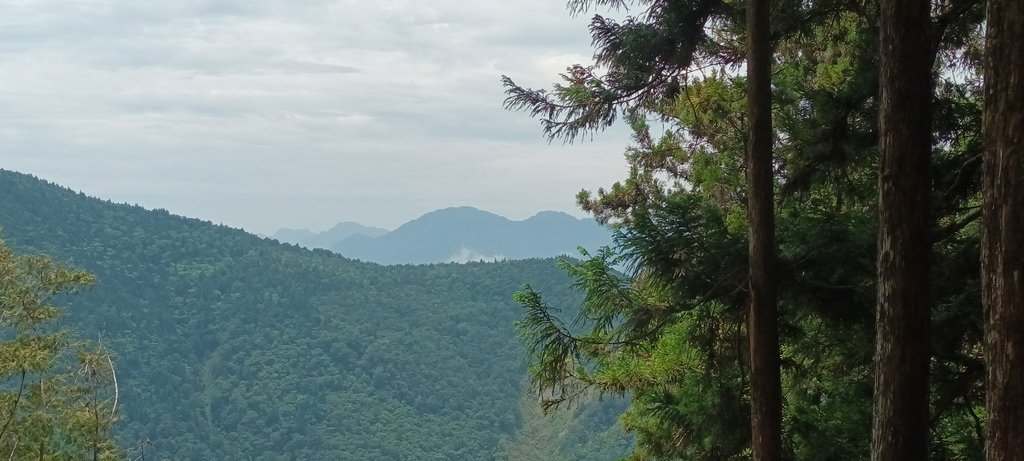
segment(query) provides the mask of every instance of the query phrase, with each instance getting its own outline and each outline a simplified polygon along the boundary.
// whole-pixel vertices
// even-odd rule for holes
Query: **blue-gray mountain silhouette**
[[[470,207],[454,207],[430,212],[401,226],[393,231],[375,238],[364,235],[352,235],[330,248],[346,257],[385,264],[416,264],[479,261],[548,257],[565,254],[576,255],[579,245],[591,250],[611,243],[611,232],[591,219],[579,219],[562,212],[543,211],[523,221],[514,221],[496,214]]]
[[[368,237],[377,237],[389,233],[386,229],[362,225],[354,222],[342,222],[328,230],[318,233],[305,229],[281,229],[270,237],[284,243],[289,243],[312,249],[316,248],[329,249],[343,240],[356,235],[362,235]]]

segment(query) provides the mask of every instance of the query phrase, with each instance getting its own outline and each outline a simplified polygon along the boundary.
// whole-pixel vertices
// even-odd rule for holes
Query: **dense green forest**
[[[571,64],[551,89],[530,89],[505,76],[506,107],[540,118],[542,132],[552,140],[577,141],[622,121],[635,132],[625,155],[630,175],[608,188],[579,193],[579,205],[617,230],[616,247],[564,266],[585,293],[585,307],[575,318],[554,311],[561,304],[536,286],[517,295],[529,312],[519,327],[532,358],[533,391],[547,408],[557,408],[593,391],[633,396],[621,422],[638,438],[631,459],[759,460],[805,459],[942,460],[1018,460],[1024,447],[1024,362],[1018,348],[1024,345],[1024,182],[1024,66],[1024,12],[1019,1],[882,0],[878,2],[746,0],[638,1],[570,0],[570,11],[592,14],[593,61]]]
[[[521,311],[510,297],[528,279],[563,304],[579,303],[569,289],[569,278],[549,259],[482,264],[386,267],[353,261],[323,250],[309,251],[206,222],[94,199],[23,174],[0,170],[0,226],[7,244],[20,253],[43,253],[93,273],[98,278],[91,290],[55,299],[68,310],[67,324],[79,338],[100,340],[116,361],[120,419],[115,432],[122,448],[138,454],[145,439],[146,459],[372,460],[537,459],[526,452],[538,433],[546,433],[547,459],[613,459],[627,452],[631,441],[614,424],[622,404],[592,402],[567,419],[543,420],[525,393],[526,368],[512,328]]]

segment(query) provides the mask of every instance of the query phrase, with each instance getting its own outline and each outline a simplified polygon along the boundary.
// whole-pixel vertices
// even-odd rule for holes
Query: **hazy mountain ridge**
[[[385,459],[450,460],[503,459],[500,440],[512,440],[529,417],[518,411],[525,372],[511,326],[521,312],[510,300],[510,292],[529,281],[555,305],[579,303],[568,291],[568,280],[548,259],[485,264],[386,267],[352,261],[326,251],[308,251],[205,221],[95,199],[26,175],[0,170],[0,225],[4,237],[19,251],[47,253],[92,271],[100,278],[95,289],[67,299],[70,325],[83,336],[101,335],[117,360],[122,416],[119,432],[126,446],[147,437],[153,441],[146,458],[157,460],[204,459]],[[614,459],[627,453],[620,435],[609,446],[566,455],[571,459]],[[563,432],[607,430],[577,425]]]
[[[611,243],[612,233],[591,219],[579,219],[562,212],[543,211],[523,221],[514,221],[496,214],[470,207],[452,207],[428,213],[399,227],[393,231],[375,238],[352,236],[331,247],[333,251],[351,258],[384,264],[425,264],[429,263],[510,260],[577,254],[577,247],[581,246],[592,250]]]
[[[283,243],[290,243],[310,249],[329,249],[344,240],[356,235],[362,235],[373,238],[381,236],[389,232],[385,229],[371,226],[365,226],[355,222],[348,221],[342,222],[327,230],[318,233],[305,229],[294,229],[282,228],[270,237]]]

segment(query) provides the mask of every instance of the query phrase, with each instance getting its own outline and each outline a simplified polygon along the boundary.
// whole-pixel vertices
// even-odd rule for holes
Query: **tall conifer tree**
[[[751,378],[751,427],[753,459],[765,461],[781,459],[781,390],[777,295],[775,276],[776,252],[774,214],[773,139],[771,107],[771,70],[772,52],[770,42],[770,2],[766,0],[747,0],[747,127],[748,131],[746,167],[748,194],[748,235],[749,257],[748,277],[749,293],[748,330]]]
[[[891,460],[924,460],[928,454],[929,406],[929,339],[930,199],[929,165],[932,139],[931,128],[932,69],[933,55],[930,37],[930,2],[926,0],[882,0],[880,15],[880,155],[878,219],[876,336],[873,418],[871,459],[876,461]]]
[[[990,461],[1006,461],[1020,458],[1024,452],[1024,2],[1017,0],[990,0],[987,8],[984,133],[986,145],[984,154],[982,276],[987,366],[986,401],[988,428],[986,458]]]

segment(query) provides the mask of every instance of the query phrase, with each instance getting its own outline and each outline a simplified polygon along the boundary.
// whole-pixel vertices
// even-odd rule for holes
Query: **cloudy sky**
[[[626,174],[622,153],[629,137],[623,129],[613,130],[578,145],[547,144],[537,123],[525,114],[504,112],[499,76],[506,73],[527,86],[547,87],[568,64],[589,60],[588,16],[569,17],[563,0],[165,0],[0,0],[0,168],[30,173],[95,196],[157,208],[267,234],[285,226],[322,230],[343,219],[391,228],[433,209],[468,204],[521,220],[544,208],[576,212],[572,198],[579,189],[607,185]]]

